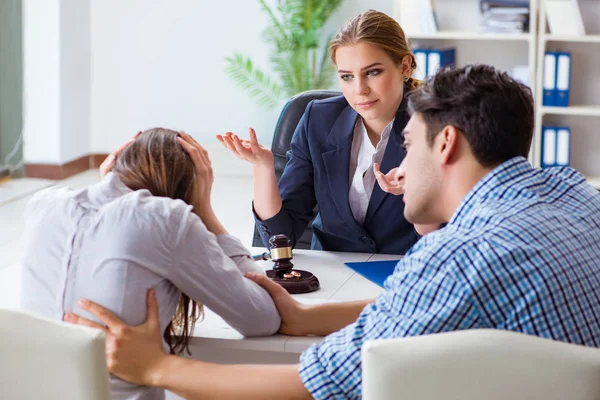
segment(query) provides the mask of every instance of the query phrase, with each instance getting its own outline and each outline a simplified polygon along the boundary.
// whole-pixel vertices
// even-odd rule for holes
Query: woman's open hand
[[[217,139],[229,150],[239,158],[249,162],[256,167],[273,166],[273,154],[269,149],[259,144],[257,140],[256,134],[253,128],[249,128],[249,136],[250,140],[242,140],[235,134],[231,132],[228,132],[223,135],[216,135]]]
[[[404,193],[404,180],[405,172],[402,166],[397,167],[390,170],[387,174],[383,174],[380,170],[379,164],[375,163],[373,166],[375,176],[381,189],[385,192],[390,193],[396,195],[400,195]]]

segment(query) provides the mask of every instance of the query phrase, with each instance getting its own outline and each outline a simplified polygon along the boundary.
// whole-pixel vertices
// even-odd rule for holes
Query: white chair
[[[513,332],[486,329],[461,331],[407,338],[369,341],[362,347],[362,380],[364,400],[408,399],[413,400],[459,400],[499,400],[522,399],[565,400],[600,400],[600,349],[584,347]]]
[[[109,377],[105,359],[105,341],[103,332],[90,328],[76,326],[33,316],[17,311],[0,309],[0,399],[13,400],[24,399],[65,400],[111,400]]]

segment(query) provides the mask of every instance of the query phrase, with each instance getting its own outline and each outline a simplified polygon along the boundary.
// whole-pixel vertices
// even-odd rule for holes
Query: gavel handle
[[[268,252],[264,252],[264,253],[256,255],[252,255],[253,260],[257,261],[264,260],[266,261],[267,260],[271,259],[271,254]]]

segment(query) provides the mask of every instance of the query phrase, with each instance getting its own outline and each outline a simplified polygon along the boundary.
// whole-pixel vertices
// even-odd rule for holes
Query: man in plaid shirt
[[[535,169],[526,161],[533,135],[533,102],[530,89],[490,66],[475,65],[457,69],[444,69],[408,96],[412,117],[404,132],[407,154],[404,164],[403,186],[406,218],[414,224],[448,224],[443,228],[421,238],[398,264],[393,275],[385,281],[385,292],[376,299],[308,307],[299,304],[280,287],[259,274],[249,277],[270,292],[282,317],[281,333],[292,335],[329,335],[320,343],[302,353],[299,366],[221,366],[167,355],[162,350],[156,322],[156,301],[149,295],[148,322],[129,328],[108,311],[90,302],[83,306],[107,324],[107,359],[112,373],[136,383],[163,387],[187,397],[263,399],[302,398],[336,399],[361,398],[361,373],[360,348],[366,340],[410,336],[466,329],[489,328],[504,329],[597,348],[600,343],[600,194],[587,184],[583,176],[571,168]],[[379,174],[382,183],[391,187],[395,184]],[[74,322],[92,324],[73,315]]]

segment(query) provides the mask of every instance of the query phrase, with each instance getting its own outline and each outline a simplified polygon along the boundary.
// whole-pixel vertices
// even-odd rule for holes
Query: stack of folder
[[[544,59],[543,90],[543,106],[565,107],[569,106],[570,87],[571,67],[571,54],[566,52],[546,52]]]
[[[414,78],[421,80],[434,74],[439,68],[455,64],[455,48],[447,48],[445,49],[414,49],[413,52],[416,58],[417,68],[414,73]]]
[[[482,31],[487,32],[514,33],[519,33],[528,32],[529,18],[529,0],[480,0],[480,8],[482,15]]]
[[[569,166],[570,162],[570,139],[571,133],[569,128],[565,126],[542,126],[542,154],[541,166],[544,168],[559,166]]]

